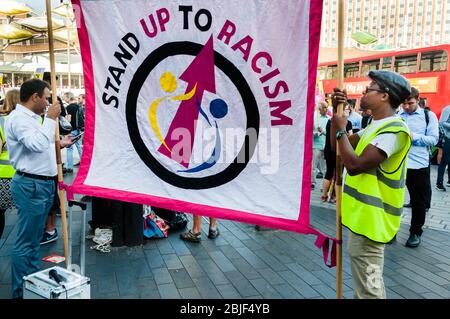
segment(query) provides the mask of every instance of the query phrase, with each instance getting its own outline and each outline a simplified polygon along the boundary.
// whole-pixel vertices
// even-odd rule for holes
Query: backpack
[[[76,113],[76,125],[78,130],[84,131],[85,121],[85,112],[84,108],[80,105],[79,106]]]
[[[188,223],[188,220],[185,214],[181,212],[178,212],[161,208],[156,207],[152,207],[153,211],[168,224],[171,230],[173,231],[185,229]]]

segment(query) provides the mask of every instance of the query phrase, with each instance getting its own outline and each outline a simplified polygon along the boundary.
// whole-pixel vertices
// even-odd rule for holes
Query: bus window
[[[446,71],[447,70],[447,66],[448,60],[447,52],[443,51],[435,51],[431,52],[425,52],[421,54],[420,72]]]
[[[327,67],[326,79],[329,80],[338,78],[337,77],[337,65],[331,65]]]
[[[354,62],[356,63],[352,63],[344,64],[344,77],[346,78],[359,77],[359,62]]]
[[[384,57],[382,60],[382,69],[385,70],[391,70],[392,66],[392,57]]]
[[[366,76],[370,70],[378,70],[380,67],[380,60],[378,59],[374,60],[370,60],[362,61],[361,77],[362,76]]]
[[[414,73],[416,72],[417,62],[417,55],[408,55],[406,56],[397,56],[395,60],[394,71],[399,73],[401,74],[410,73]]]

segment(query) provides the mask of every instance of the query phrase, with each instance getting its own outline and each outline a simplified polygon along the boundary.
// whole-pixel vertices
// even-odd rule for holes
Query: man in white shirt
[[[17,104],[16,109],[11,113],[5,124],[5,135],[11,163],[16,170],[11,185],[11,190],[18,212],[17,230],[16,241],[12,251],[12,286],[13,298],[22,298],[23,294],[22,285],[23,277],[39,270],[40,254],[40,241],[42,237],[46,218],[52,205],[55,192],[55,180],[57,176],[57,170],[55,144],[56,121],[61,111],[61,107],[58,102],[53,105],[48,106],[48,98],[50,94],[50,88],[48,83],[37,79],[33,79],[23,83],[20,90],[20,98],[21,104]],[[71,138],[66,138],[61,141],[60,145],[64,147],[72,143]],[[41,116],[49,106],[46,115],[41,125]]]

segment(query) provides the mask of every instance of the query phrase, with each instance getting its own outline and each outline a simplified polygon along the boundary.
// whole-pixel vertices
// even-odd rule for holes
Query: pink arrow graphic
[[[212,35],[203,48],[179,78],[188,83],[185,93],[189,92],[197,85],[195,94],[190,100],[182,101],[165,137],[165,142],[172,151],[174,146],[181,141],[172,139],[172,134],[174,130],[182,128],[187,129],[190,134],[190,142],[189,147],[184,147],[185,152],[179,154],[181,158],[179,159],[174,158],[170,152],[162,144],[157,151],[166,156],[175,160],[187,168],[191,158],[195,134],[195,123],[198,118],[199,112],[196,102],[197,100],[201,103],[204,91],[216,93],[215,83],[213,38]],[[181,142],[186,143],[186,141]]]

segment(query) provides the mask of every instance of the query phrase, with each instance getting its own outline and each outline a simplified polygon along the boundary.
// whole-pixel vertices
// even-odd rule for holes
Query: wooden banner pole
[[[338,0],[338,67],[337,71],[338,83],[338,87],[342,90],[344,87],[344,29],[345,23],[344,0]],[[342,196],[342,163],[338,143],[336,140],[336,182],[335,186],[336,198],[336,239],[342,242],[341,204]],[[337,299],[343,299],[342,286],[343,281],[342,274],[342,244],[338,242],[337,247],[336,281],[336,295]],[[339,103],[337,110],[338,117],[343,115],[344,105]]]
[[[51,4],[50,0],[46,0],[47,25],[48,27],[49,54],[50,58],[51,78],[52,99],[52,103],[57,102],[56,77],[53,34],[52,21]],[[59,190],[58,193],[60,201],[61,216],[63,236],[64,242],[64,252],[66,268],[69,268],[68,261],[69,263],[68,254],[68,241],[67,220],[65,202],[64,190]],[[63,180],[62,165],[60,143],[59,124],[57,119],[55,143],[57,164],[58,182],[62,182]],[[63,106],[61,104],[61,109]]]

